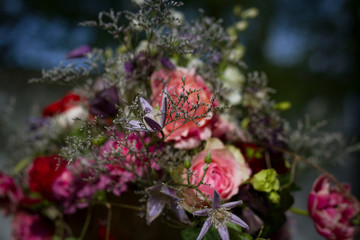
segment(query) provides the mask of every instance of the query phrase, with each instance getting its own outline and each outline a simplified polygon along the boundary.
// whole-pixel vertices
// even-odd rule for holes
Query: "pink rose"
[[[353,239],[354,235],[359,231],[359,227],[352,225],[351,220],[360,211],[356,202],[348,199],[345,196],[336,185],[331,185],[331,180],[325,174],[315,180],[312,190],[309,195],[308,200],[308,210],[311,217],[314,221],[315,227],[319,234],[330,240],[348,240]],[[350,195],[350,185],[344,183],[343,186]]]
[[[12,240],[51,240],[54,233],[54,226],[49,223],[44,218],[37,214],[31,214],[23,212],[18,212],[15,216],[12,222]]]
[[[210,152],[212,160],[208,167],[208,169],[204,178],[204,182],[209,185],[200,185],[198,189],[208,196],[208,199],[211,201],[214,190],[218,191],[221,197],[221,199],[228,200],[233,196],[238,193],[239,186],[245,181],[248,180],[251,174],[251,170],[246,163],[239,149],[238,149],[233,146],[226,146],[218,139],[214,138],[210,138],[207,142],[205,149],[201,152],[194,156],[191,162],[191,170],[196,172],[191,179],[191,184],[197,184],[201,179],[204,173],[204,168],[205,164],[204,160],[206,155]],[[189,193],[194,196],[187,199],[187,204],[193,205],[192,199],[194,198],[195,193],[192,189]],[[199,198],[201,203],[202,198]]]
[[[237,125],[232,122],[227,120],[225,116],[217,115],[214,116],[212,123],[212,136],[221,139],[222,141],[229,142],[235,142],[239,141],[243,142],[247,141],[244,133]]]
[[[23,200],[24,196],[23,192],[19,186],[14,182],[13,178],[0,172],[0,207],[3,212],[4,210],[4,214],[7,215],[14,212],[16,209],[19,203]]]
[[[177,99],[176,95],[184,94],[181,86],[183,85],[182,78],[185,78],[185,90],[190,90],[201,89],[201,91],[189,95],[188,103],[185,103],[182,108],[191,116],[195,113],[195,116],[199,116],[205,113],[207,106],[202,106],[198,108],[196,112],[193,110],[189,110],[193,104],[197,104],[197,95],[199,95],[199,101],[207,104],[211,104],[210,100],[213,96],[209,89],[207,87],[201,76],[195,74],[195,70],[190,70],[183,68],[177,68],[174,70],[162,69],[154,73],[151,77],[151,82],[153,106],[157,104],[161,105],[161,98],[162,100],[161,92],[164,88],[164,82],[167,84],[168,92],[173,98],[176,103]],[[197,119],[198,123],[193,122],[189,122],[182,126],[182,119],[166,125],[163,130],[166,137],[166,141],[175,141],[175,148],[182,149],[191,149],[199,146],[201,141],[208,139],[211,135],[211,129],[209,125],[212,117],[201,118]],[[173,110],[170,105],[168,109],[168,119],[170,116],[170,112]],[[175,112],[172,112],[171,117],[175,118]],[[178,128],[173,133],[172,130]]]

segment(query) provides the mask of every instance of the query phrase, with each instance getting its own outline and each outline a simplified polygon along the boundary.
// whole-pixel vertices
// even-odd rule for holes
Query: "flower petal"
[[[184,208],[180,205],[178,204],[176,200],[173,200],[171,203],[171,209],[172,211],[177,217],[180,221],[186,224],[191,224],[191,222],[185,212]]]
[[[213,209],[216,209],[221,207],[221,198],[219,193],[215,190],[214,191],[212,202],[212,205]]]
[[[142,126],[140,122],[135,120],[132,120],[128,122],[128,125],[130,125],[130,127],[126,127],[126,129],[137,131],[141,131],[145,132],[149,131],[143,126]]]
[[[148,116],[144,116],[144,120],[146,123],[150,128],[149,130],[154,131],[160,131],[162,130],[162,126],[154,119],[153,118]]]
[[[176,190],[165,185],[164,185],[162,187],[161,185],[161,189],[160,192],[170,197],[175,199],[179,199],[177,195],[176,194]]]
[[[147,205],[147,210],[146,221],[148,225],[160,215],[163,210],[165,205],[163,201],[159,200],[160,199],[155,196],[151,196],[148,200]]]
[[[198,216],[207,216],[209,213],[211,209],[204,209],[200,210],[193,212],[193,215]]]
[[[168,94],[167,90],[167,86],[165,86],[165,87],[162,98],[162,103],[160,111],[161,113],[161,123],[164,128],[164,126],[166,121],[167,109],[167,98],[168,98],[167,94]]]
[[[232,222],[244,228],[247,228],[248,230],[249,226],[244,221],[237,216],[233,214],[231,214],[231,222]]]
[[[217,229],[220,236],[222,240],[227,240],[231,239],[229,237],[229,233],[227,228],[226,225],[222,225],[217,228]]]
[[[140,96],[140,100],[142,107],[142,108],[145,113],[149,113],[153,111],[153,108],[148,101],[141,97]]]
[[[66,59],[80,58],[83,57],[92,50],[90,46],[86,45],[82,45],[84,46],[81,46],[77,48],[73,49],[73,50],[66,54]]]
[[[235,201],[226,203],[220,206],[223,207],[231,209],[243,203],[242,202],[240,199],[239,201]]]
[[[201,240],[204,236],[211,226],[211,220],[212,219],[208,218],[207,219],[204,223],[200,232],[197,238],[197,240]]]

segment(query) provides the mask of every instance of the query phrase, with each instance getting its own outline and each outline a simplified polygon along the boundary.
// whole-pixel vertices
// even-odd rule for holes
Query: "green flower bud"
[[[209,151],[205,157],[204,161],[206,164],[210,164],[212,161],[212,159],[210,151]]]
[[[237,22],[235,26],[238,31],[245,31],[243,30],[247,29],[248,25],[248,21],[243,20],[238,22]]]
[[[272,203],[277,204],[280,202],[280,196],[277,192],[273,191],[268,195],[269,200],[272,202]]]
[[[99,146],[103,144],[106,140],[106,137],[102,136],[100,136],[96,137],[96,138],[92,140],[92,143],[97,146]]]
[[[233,10],[234,15],[237,17],[241,17],[242,9],[243,8],[239,5],[236,5]]]
[[[256,8],[250,8],[242,12],[241,16],[243,17],[241,18],[248,19],[254,18],[259,14],[259,10]]]
[[[186,157],[185,161],[184,162],[184,166],[187,170],[188,169],[191,167],[191,162],[189,158],[190,157]]]
[[[275,104],[273,107],[274,109],[283,111],[287,110],[291,108],[291,103],[287,101],[283,101],[285,102],[280,102]]]
[[[279,181],[277,177],[277,174],[275,170],[271,168],[272,169],[266,169],[261,171],[254,175],[250,181],[253,186],[255,190],[269,193],[273,191],[278,191],[280,187],[280,185]]]

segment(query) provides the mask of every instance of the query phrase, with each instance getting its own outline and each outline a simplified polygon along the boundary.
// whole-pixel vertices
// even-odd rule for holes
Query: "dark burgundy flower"
[[[240,148],[247,162],[252,170],[252,173],[255,174],[260,171],[267,168],[267,162],[266,164],[265,154],[257,145],[249,143],[239,143],[235,145]],[[269,151],[269,162],[272,168],[274,168],[278,174],[284,174],[288,172],[289,168],[285,165],[285,161],[282,153],[273,151]]]
[[[90,113],[94,115],[100,115],[106,118],[114,116],[117,112],[116,105],[119,105],[119,100],[117,88],[114,86],[103,90],[96,94],[95,98],[90,101]]]

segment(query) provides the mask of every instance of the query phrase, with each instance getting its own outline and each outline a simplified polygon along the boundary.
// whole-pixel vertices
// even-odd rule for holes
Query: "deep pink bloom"
[[[47,222],[44,218],[37,214],[31,214],[23,212],[18,212],[15,216],[12,222],[12,240],[51,240],[54,232],[54,226]]]
[[[311,217],[314,221],[315,227],[319,234],[330,240],[351,240],[358,231],[359,227],[352,225],[351,220],[359,213],[359,209],[357,203],[351,200],[347,199],[343,192],[336,185],[332,185],[330,179],[327,175],[323,175],[315,180],[312,190],[309,195],[308,200],[308,210]],[[343,186],[350,195],[350,185],[344,183]]]
[[[142,174],[145,166],[145,162],[151,161],[151,167],[156,170],[159,170],[160,167],[152,160],[146,158],[145,154],[141,153],[144,148],[144,146],[137,134],[131,134],[127,136],[126,143],[123,139],[122,133],[117,135],[117,141],[112,140],[108,140],[100,149],[100,158],[104,160],[109,161],[116,166],[121,168],[117,168],[119,171],[122,167],[125,172],[126,167],[136,166],[136,172],[140,177]],[[129,154],[129,147],[134,147],[137,152],[137,157],[133,156],[134,155]],[[151,141],[151,137],[145,137],[145,134],[141,133],[145,143],[149,143]],[[153,152],[155,150],[155,146],[151,146],[149,149],[150,152]]]
[[[13,178],[0,172],[0,210],[2,210],[6,216],[7,215],[11,213],[12,213],[16,210],[17,206],[24,197],[23,191],[21,189],[14,181]]]
[[[93,162],[84,158],[76,160],[73,164],[67,166],[67,168],[62,174],[57,177],[52,186],[53,191],[56,199],[60,203],[65,214],[71,214],[75,212],[79,208],[86,208],[89,202],[92,198],[94,194],[98,191],[103,189],[99,187],[99,177],[92,174],[92,166]]]

